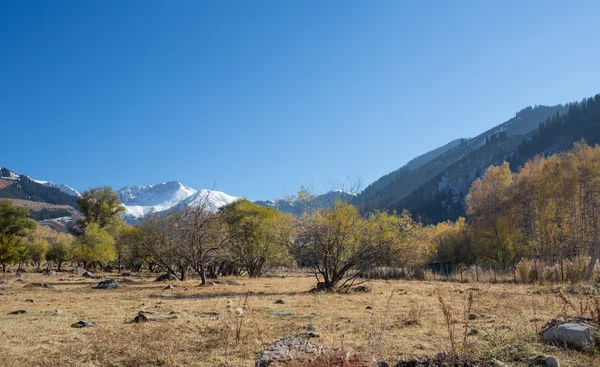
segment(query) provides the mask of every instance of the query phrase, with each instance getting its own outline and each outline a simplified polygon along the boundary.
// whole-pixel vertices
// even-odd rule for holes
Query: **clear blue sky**
[[[600,93],[599,45],[600,1],[586,1],[183,1],[18,1],[0,1],[0,165],[35,178],[69,184],[79,190],[101,185],[121,186],[178,180],[193,188],[214,187],[230,194],[257,199],[274,199],[312,182],[320,192],[330,180],[360,174],[366,184],[399,167],[414,157],[458,137],[471,137],[512,117],[516,111],[529,105],[568,102]]]

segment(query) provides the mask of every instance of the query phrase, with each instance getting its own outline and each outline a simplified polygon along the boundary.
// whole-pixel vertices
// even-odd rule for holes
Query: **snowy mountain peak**
[[[184,185],[177,181],[163,182],[165,183],[126,187],[116,191],[125,207],[125,219],[131,222],[135,222],[147,215],[160,213],[173,209],[183,209],[188,206],[197,206],[205,203],[210,211],[215,211],[220,207],[238,199],[222,192],[203,189],[198,191]]]
[[[81,196],[81,193],[67,185],[63,184],[56,184],[52,182],[48,181],[46,181],[36,180],[31,178],[31,180],[35,182],[43,185],[49,187],[57,188],[58,189],[62,192],[69,195],[78,197]]]

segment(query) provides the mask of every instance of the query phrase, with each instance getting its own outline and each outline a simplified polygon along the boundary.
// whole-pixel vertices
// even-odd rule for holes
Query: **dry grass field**
[[[553,286],[472,283],[387,281],[370,281],[371,293],[328,294],[306,292],[314,286],[314,277],[291,273],[262,279],[226,278],[241,283],[198,287],[198,280],[162,283],[147,275],[127,277],[134,283],[122,283],[119,289],[92,289],[100,281],[64,273],[51,276],[26,273],[19,282],[14,274],[0,275],[0,348],[0,366],[252,366],[260,351],[280,337],[296,335],[306,330],[309,324],[315,324],[321,335],[311,341],[349,353],[378,357],[391,363],[407,357],[432,355],[439,351],[452,350],[438,295],[451,307],[457,350],[475,357],[494,357],[511,365],[527,365],[532,356],[542,354],[558,356],[563,366],[600,366],[600,356],[559,349],[539,343],[537,334],[544,323],[564,311],[565,303],[551,291]],[[140,310],[155,312],[156,321],[143,323],[130,323]],[[80,320],[98,322],[98,327],[76,329],[70,325]],[[464,316],[468,293],[473,293],[472,320]],[[227,300],[233,301],[233,308],[244,307],[243,318],[226,309]],[[32,282],[46,282],[54,285],[52,289],[24,287]],[[575,306],[586,300],[581,296],[568,294]],[[273,315],[274,310],[292,312],[289,316]],[[26,314],[8,315],[19,309],[28,310]],[[288,303],[275,304],[280,298]],[[175,289],[163,289],[172,283]]]

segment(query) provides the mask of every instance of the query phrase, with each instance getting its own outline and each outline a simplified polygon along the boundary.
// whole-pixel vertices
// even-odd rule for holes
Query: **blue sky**
[[[178,180],[193,188],[214,187],[229,194],[257,199],[277,198],[311,182],[318,191],[325,191],[328,181],[360,174],[366,184],[406,163],[410,159],[458,137],[471,137],[514,116],[515,112],[529,105],[569,102],[600,93],[599,48],[597,42],[600,8],[599,1],[247,1],[4,1],[0,3],[0,165],[35,178],[69,184],[79,190],[101,185],[121,186]]]

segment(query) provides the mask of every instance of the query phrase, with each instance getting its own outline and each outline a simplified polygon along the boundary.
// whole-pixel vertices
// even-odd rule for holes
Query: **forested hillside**
[[[547,155],[566,151],[572,148],[574,142],[584,138],[591,145],[600,143],[600,94],[579,103],[570,104],[565,115],[558,111],[538,123],[538,128],[526,135],[510,137],[498,134],[489,135],[486,139],[486,144],[445,169],[432,179],[404,198],[399,197],[397,201],[383,207],[389,210],[407,210],[428,222],[434,223],[450,219],[454,220],[465,214],[464,199],[469,187],[476,178],[481,176],[489,165],[497,165],[505,161],[509,162],[514,172],[527,161],[538,154]]]
[[[471,139],[459,139],[455,145],[446,150],[440,149],[441,153],[414,169],[403,168],[383,177],[369,186],[352,203],[364,206],[368,208],[376,208],[383,209],[393,207],[395,203],[407,196],[424,184],[435,178],[446,169],[486,144],[490,137],[495,136],[501,139],[516,136],[520,136],[537,128],[540,122],[553,115],[566,113],[567,108],[561,104],[556,106],[542,106],[528,107],[516,113],[513,118]]]

